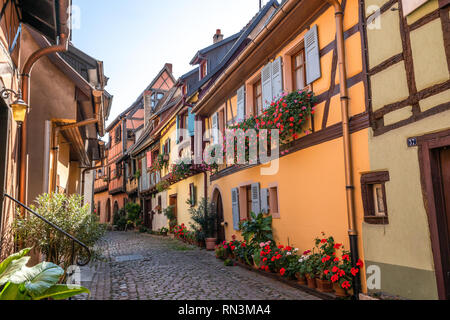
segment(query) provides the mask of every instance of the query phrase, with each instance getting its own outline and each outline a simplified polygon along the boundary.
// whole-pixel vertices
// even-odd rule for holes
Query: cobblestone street
[[[88,267],[82,268],[82,284],[91,289],[91,300],[241,300],[317,300],[318,298],[284,284],[239,267],[225,267],[222,261],[217,260],[213,253],[186,245],[172,239],[140,234],[132,232],[109,232],[99,246],[101,251],[105,257],[105,261],[95,262]],[[88,299],[86,295],[77,299]]]

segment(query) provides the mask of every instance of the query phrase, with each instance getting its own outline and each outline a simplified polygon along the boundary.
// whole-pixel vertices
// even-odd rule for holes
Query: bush
[[[203,241],[207,238],[213,238],[215,233],[216,227],[216,216],[215,209],[214,205],[205,198],[203,198],[200,202],[197,208],[191,206],[189,209],[193,223],[190,224],[196,236],[197,241]],[[190,201],[187,202],[190,204]]]
[[[135,222],[140,218],[141,214],[141,208],[139,204],[133,203],[127,203],[125,207],[125,210],[127,215],[127,219],[132,221]]]
[[[92,214],[89,205],[82,205],[83,201],[82,197],[78,195],[73,195],[69,197],[63,194],[44,194],[38,197],[36,201],[37,205],[30,208],[63,230],[72,235],[91,248],[105,233],[105,226],[98,223],[98,217]],[[49,225],[33,215],[28,215],[22,218],[18,215],[14,225],[14,230],[19,239],[24,245],[39,249],[46,257],[47,261],[60,265],[65,269],[72,264],[72,240]],[[74,260],[85,258],[86,251],[75,243],[74,250]],[[96,252],[92,252],[94,257]]]

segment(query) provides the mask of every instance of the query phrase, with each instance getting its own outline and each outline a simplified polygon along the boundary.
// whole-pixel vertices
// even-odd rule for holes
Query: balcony
[[[138,190],[139,183],[139,179],[135,178],[136,177],[132,177],[127,179],[126,188],[126,189],[127,194],[132,194],[137,192]]]
[[[94,193],[100,193],[108,190],[108,181],[107,177],[103,177],[96,179],[94,185]]]

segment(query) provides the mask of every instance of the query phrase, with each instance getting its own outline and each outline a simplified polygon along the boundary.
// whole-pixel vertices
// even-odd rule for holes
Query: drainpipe
[[[23,100],[30,106],[29,96],[30,74],[33,66],[40,58],[53,53],[68,51],[69,27],[66,21],[68,21],[68,15],[66,11],[67,5],[67,0],[61,0],[59,3],[59,17],[61,33],[59,36],[59,43],[56,45],[40,49],[36,51],[28,57],[21,74],[21,88]],[[26,188],[27,168],[26,164],[27,148],[27,123],[25,119],[18,133],[21,144],[19,160],[19,165],[20,170],[19,179],[19,201],[26,204]],[[21,210],[22,214],[24,214],[24,210]]]
[[[355,203],[353,175],[353,167],[351,151],[351,143],[349,125],[349,102],[347,82],[347,74],[345,62],[345,48],[343,24],[344,13],[338,0],[323,0],[333,6],[335,10],[337,49],[340,83],[340,94],[342,118],[343,139],[344,151],[345,176],[346,186],[347,213],[349,230],[348,230],[353,267],[355,267],[359,258],[358,247],[358,234],[356,228]],[[354,283],[354,299],[359,299],[360,286],[360,276],[356,276]]]

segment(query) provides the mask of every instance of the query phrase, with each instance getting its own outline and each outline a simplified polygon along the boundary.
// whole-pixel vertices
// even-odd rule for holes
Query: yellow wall
[[[230,240],[232,235],[239,235],[239,232],[234,230],[231,203],[231,190],[239,186],[254,183],[260,183],[262,188],[266,188],[271,184],[278,183],[280,219],[274,219],[273,224],[274,235],[277,242],[285,245],[290,244],[302,250],[311,249],[313,245],[313,240],[323,231],[335,237],[336,241],[343,242],[349,249],[347,230],[348,230],[347,219],[342,139],[336,139],[325,143],[293,153],[280,159],[279,172],[273,176],[262,176],[260,172],[260,166],[245,170],[212,182],[209,191],[210,197],[215,188],[219,188],[222,197],[225,221],[229,223],[226,229],[226,237]],[[367,171],[369,167],[368,156],[368,130],[363,130],[351,136],[355,157],[354,168],[355,182],[359,179],[361,173]],[[362,215],[363,211],[359,183],[356,183],[356,211],[358,215],[358,229],[361,230]],[[328,156],[333,153],[333,160]]]
[[[170,204],[169,200],[171,195],[177,195],[177,207],[178,223],[179,225],[183,223],[190,229],[191,218],[189,211],[190,206],[186,202],[189,198],[189,186],[192,182],[196,186],[197,200],[197,205],[194,207],[198,207],[198,204],[204,196],[204,174],[198,174],[194,176],[181,181],[171,186],[167,193],[167,203]]]

